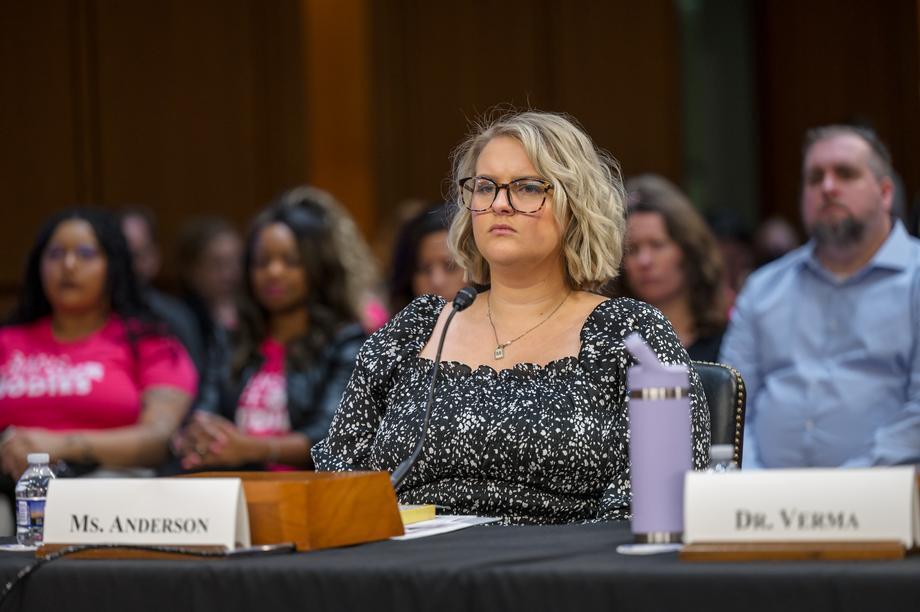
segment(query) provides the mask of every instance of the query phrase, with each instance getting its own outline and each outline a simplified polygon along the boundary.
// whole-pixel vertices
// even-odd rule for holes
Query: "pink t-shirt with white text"
[[[0,328],[0,429],[10,426],[35,427],[57,430],[117,428],[136,424],[141,413],[143,392],[152,387],[163,386],[176,388],[192,396],[196,392],[197,374],[184,348],[174,338],[150,336],[136,340],[136,356],[132,351],[122,319],[112,315],[101,329],[80,340],[65,342],[54,339],[50,318],[44,318],[29,324]]]
[[[284,370],[285,346],[274,339],[268,338],[260,345],[260,351],[264,358],[261,367],[248,381],[239,399],[235,415],[236,423],[241,432],[255,436],[279,436],[291,431],[290,417],[287,407],[287,391]]]

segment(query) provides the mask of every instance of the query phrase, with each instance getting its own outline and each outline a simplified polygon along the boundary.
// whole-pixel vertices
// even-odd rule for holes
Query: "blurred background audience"
[[[448,41],[431,44],[443,24],[468,21],[470,7],[461,3],[353,2],[341,4],[292,0],[137,4],[52,2],[6,4],[0,22],[0,37],[13,52],[0,56],[6,120],[0,156],[0,197],[12,212],[0,229],[0,309],[16,309],[1,333],[15,339],[56,314],[56,301],[36,310],[45,246],[32,245],[36,228],[53,235],[64,202],[98,202],[117,214],[125,237],[117,245],[102,221],[87,218],[113,281],[99,289],[111,303],[103,329],[123,321],[116,350],[181,343],[168,396],[190,393],[199,412],[186,432],[201,431],[206,462],[184,435],[183,457],[198,469],[252,459],[251,465],[301,465],[331,408],[312,397],[302,405],[284,405],[292,424],[271,430],[239,429],[240,396],[281,373],[284,393],[306,397],[291,385],[312,389],[318,364],[344,357],[359,337],[378,328],[416,295],[431,292],[449,299],[463,281],[442,238],[452,204],[429,207],[444,197],[450,151],[483,111],[504,104],[573,113],[601,147],[616,151],[626,173],[656,173],[674,184],[644,174],[633,183],[636,202],[630,221],[631,248],[617,289],[664,310],[694,358],[713,358],[732,304],[753,271],[793,251],[802,242],[800,139],[806,128],[837,121],[872,126],[888,143],[893,154],[891,214],[920,234],[920,76],[916,55],[920,5],[913,0],[871,4],[854,0],[813,0],[809,2],[571,2],[557,16],[555,48],[575,51],[553,54],[552,71],[532,50],[545,48],[541,28],[520,28],[499,59],[502,77],[469,68],[470,58]],[[288,272],[304,274],[305,301],[288,313],[259,281],[268,272],[256,265],[267,243],[266,226],[285,226],[288,212],[296,249],[288,242]],[[302,240],[298,218],[319,217],[318,241],[337,254],[337,265],[312,278],[307,255],[320,258],[322,249]],[[279,221],[261,222],[245,244],[236,234],[279,190],[306,182],[331,190],[344,204],[309,186],[289,191],[273,206]],[[11,473],[30,438],[55,447],[52,427],[6,428]],[[137,397],[119,426],[151,433],[146,380],[134,380]],[[513,1],[488,6],[493,20],[502,24],[533,13],[531,4]],[[89,243],[62,250],[77,271],[100,261]],[[21,385],[11,351],[0,374],[0,389]],[[592,78],[608,69],[609,57],[622,57],[623,80]],[[145,466],[156,463],[150,450],[171,424],[136,448]],[[612,38],[606,30],[628,10],[631,26]],[[246,443],[259,453],[233,455],[224,438]],[[868,45],[837,44],[865,38],[865,32],[887,32]],[[190,357],[200,380],[196,393],[184,367]],[[46,350],[66,352],[81,344],[63,341]],[[35,269],[23,277],[20,263],[29,253]],[[824,50],[833,46],[836,56],[829,69]],[[333,290],[319,284],[332,277]]]
[[[784,218],[780,217],[771,217],[762,222],[757,228],[753,238],[753,247],[754,265],[758,268],[779,258],[801,245],[801,240],[797,231],[793,225]]]
[[[160,272],[162,263],[162,254],[157,238],[157,223],[155,214],[147,207],[132,206],[124,208],[119,212],[121,227],[129,248],[136,278],[139,284],[144,299],[155,313],[169,324],[172,331],[184,345],[196,368],[200,372],[204,366],[205,354],[193,313],[180,301],[173,296],[156,288],[154,282]]]
[[[0,490],[11,499],[14,483],[26,467],[28,453],[47,452],[60,475],[151,474],[136,468],[154,468],[168,458],[168,440],[184,418],[196,389],[196,371],[184,348],[170,333],[166,324],[148,307],[135,277],[130,254],[116,216],[96,209],[70,209],[53,216],[39,231],[29,255],[18,303],[0,328],[0,468]]]
[[[629,179],[626,184],[628,193],[626,246],[617,293],[644,301],[658,308],[671,322],[682,344],[693,360],[716,361],[727,320],[726,296],[721,255],[715,238],[702,216],[678,188],[661,176],[648,174]]]
[[[397,235],[390,265],[389,288],[389,300],[391,312],[397,313],[418,295],[432,294],[451,300],[459,289],[464,286],[464,272],[455,262],[447,245],[447,233],[451,216],[450,204],[444,203],[426,209],[407,221],[400,229]]]
[[[354,365],[356,355],[366,336],[359,322],[365,295],[344,262],[354,258],[342,249],[354,239],[351,221],[330,194],[314,188],[300,187],[288,192],[257,216],[249,233],[244,250],[244,294],[227,383],[215,393],[201,393],[220,397],[216,411],[198,409],[173,445],[185,469],[261,467],[271,469],[309,466],[311,446],[325,436]]]
[[[219,401],[218,391],[227,383],[231,348],[229,335],[237,329],[239,317],[238,307],[242,280],[242,241],[235,229],[225,219],[218,217],[200,217],[188,221],[179,231],[176,248],[180,296],[194,316],[198,345],[202,347],[202,362],[199,367],[200,377],[199,393],[195,401],[196,408],[216,411]]]

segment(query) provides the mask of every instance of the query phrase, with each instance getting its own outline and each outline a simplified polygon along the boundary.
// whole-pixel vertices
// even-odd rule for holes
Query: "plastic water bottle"
[[[720,473],[737,471],[738,469],[733,460],[734,451],[731,444],[711,445],[710,456],[710,464],[707,472],[714,473]]]
[[[26,546],[37,546],[42,544],[43,536],[44,512],[49,480],[56,477],[49,466],[49,455],[45,453],[30,453],[27,458],[29,465],[17,483],[15,490],[16,504],[17,539],[19,544]]]

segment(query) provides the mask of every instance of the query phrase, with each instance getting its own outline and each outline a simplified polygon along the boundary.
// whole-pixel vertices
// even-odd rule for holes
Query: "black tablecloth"
[[[54,610],[113,610],[178,612],[182,610],[327,610],[394,611],[429,610],[443,612],[466,610],[731,610],[735,611],[920,610],[920,556],[894,562],[821,562],[693,563],[678,561],[676,554],[641,557],[618,555],[616,545],[631,541],[627,524],[602,524],[532,527],[478,527],[418,540],[380,542],[340,549],[261,558],[199,561],[126,561],[62,559],[48,564],[27,579],[1,609]],[[0,552],[0,578],[4,583],[32,559],[29,554]]]

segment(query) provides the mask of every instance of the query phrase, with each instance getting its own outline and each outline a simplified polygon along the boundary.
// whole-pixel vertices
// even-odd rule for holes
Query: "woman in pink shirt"
[[[351,281],[343,255],[351,247],[341,224],[352,221],[327,192],[303,186],[286,194],[256,218],[248,238],[244,255],[245,293],[230,370],[230,379],[220,391],[220,406],[216,413],[198,410],[175,444],[185,469],[310,467],[310,447],[325,437],[366,335],[359,321],[365,293],[364,288]]]
[[[19,303],[0,330],[0,429],[4,430],[0,450],[0,469],[15,480],[25,468],[28,453],[49,452],[53,461],[116,468],[160,465],[168,456],[168,440],[179,425],[196,391],[196,373],[185,351],[144,303],[135,280],[128,248],[116,218],[103,210],[73,209],[57,214],[42,228],[29,256]]]

